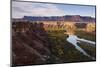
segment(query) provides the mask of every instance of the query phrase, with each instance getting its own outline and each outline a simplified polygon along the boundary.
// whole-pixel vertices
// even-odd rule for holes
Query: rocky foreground
[[[56,30],[52,30],[50,27],[49,29],[51,29],[51,30],[48,30],[44,29],[44,24],[42,22],[38,23],[34,22],[32,23],[28,21],[21,22],[23,21],[15,22],[13,20],[12,25],[12,60],[13,60],[12,62],[13,66],[28,65],[32,65],[47,64],[62,63],[71,62],[92,61],[96,61],[92,59],[91,58],[86,56],[76,49],[77,48],[70,43],[66,41],[66,37],[67,39],[68,35],[64,34],[65,30],[61,29],[59,26],[59,24],[57,30],[54,28]],[[87,43],[81,43],[85,45],[78,45],[80,46],[91,55],[94,57],[95,57],[95,47],[91,48],[87,45],[85,44]]]
[[[12,51],[13,61],[12,61],[14,65],[21,65],[36,64],[41,64],[46,63],[46,62],[49,58],[50,53],[48,40],[46,32],[43,27],[43,24],[41,23],[37,25],[37,23],[31,24],[33,23],[28,22],[30,23],[25,22],[21,22],[15,23],[13,21],[12,26],[13,27],[12,30],[13,30],[12,33],[13,37],[12,35]]]

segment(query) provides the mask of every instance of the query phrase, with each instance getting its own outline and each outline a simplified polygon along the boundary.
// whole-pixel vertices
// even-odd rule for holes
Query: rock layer
[[[42,23],[36,24],[38,23],[33,23],[35,24],[28,22],[16,22],[18,23],[13,22],[12,25],[13,29],[12,27],[12,36],[13,34],[12,39],[12,53],[13,59],[12,57],[13,61],[13,64],[16,65],[21,65],[36,64],[42,64],[47,63],[47,61],[49,58],[50,53],[48,40],[46,39],[48,39],[47,36],[48,36],[46,32],[43,27],[43,24]]]

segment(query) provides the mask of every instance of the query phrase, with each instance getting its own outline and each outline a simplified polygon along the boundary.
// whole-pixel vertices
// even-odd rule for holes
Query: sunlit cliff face
[[[71,31],[69,32],[65,33],[67,32],[63,33],[69,35],[74,35],[75,33],[75,31]]]
[[[86,28],[87,32],[95,32],[96,28],[96,27],[95,23],[88,23]]]
[[[48,31],[49,30],[65,30],[65,33],[63,34],[74,35],[75,31],[76,28],[74,24],[76,23],[66,22],[62,21],[56,22],[58,21],[45,21],[47,22],[42,22],[44,25],[44,29]]]
[[[68,21],[39,21],[35,23],[43,23],[43,27],[44,27],[44,29],[48,31],[48,30],[65,30],[65,33],[63,33],[68,35],[74,35],[75,34],[75,30],[83,30],[87,32],[93,32],[94,31],[95,32],[95,23],[93,22],[93,23],[85,23],[87,25],[83,26],[84,23],[82,25],[81,22],[80,23],[77,23],[77,22],[68,22]],[[20,27],[25,27],[24,29],[22,28],[22,32],[24,32],[29,29],[28,28],[30,28],[30,27],[27,28],[26,26],[30,26],[26,24],[26,26],[20,26]],[[16,31],[20,31],[21,29],[20,30],[16,29]],[[79,24],[77,27],[75,24]],[[81,26],[82,28],[80,28]],[[33,22],[34,25],[34,22]],[[81,24],[81,25],[80,24]]]
[[[74,35],[75,34],[75,30],[82,30],[86,32],[91,32],[95,31],[95,23],[82,23],[82,25],[80,21],[80,23],[74,22],[69,22],[65,21],[67,22],[61,21],[60,20],[58,25],[57,22],[58,21],[45,21],[47,22],[43,22],[44,26],[44,27],[46,30],[51,29],[51,28],[55,30],[56,29],[60,30],[59,29],[59,28],[65,30],[67,32],[63,33],[69,35]],[[77,26],[75,25],[78,24]]]
[[[76,28],[74,24],[69,24],[71,25],[66,25],[66,34],[69,35],[74,35],[75,34],[75,30]]]

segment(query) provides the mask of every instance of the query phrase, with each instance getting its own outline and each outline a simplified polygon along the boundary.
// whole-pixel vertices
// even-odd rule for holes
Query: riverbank
[[[87,51],[86,51],[81,47],[80,48],[79,43],[80,43],[84,44],[83,43],[85,44],[81,46],[87,45],[88,45],[89,48],[90,46],[95,48],[95,42],[84,39],[81,39],[79,38],[75,35],[69,35],[68,39],[67,37],[66,40],[67,41],[73,45],[74,47],[75,45],[75,48],[86,56],[93,59],[94,61],[95,59],[96,58],[87,53]],[[88,47],[87,50],[89,50]],[[92,49],[92,48],[91,47],[91,49]]]
[[[96,60],[96,50],[96,46],[90,46],[94,44],[84,43],[86,42],[81,42],[77,44],[79,45],[77,46],[79,46],[85,50],[83,51],[86,51],[90,56],[95,58],[94,60]]]
[[[48,33],[49,37],[48,35],[49,41],[49,42],[51,50],[51,57],[50,62],[53,63],[57,63],[70,62],[75,62],[88,61],[92,61],[92,59],[86,56],[82,53],[76,49],[76,47],[72,45],[72,44],[67,41],[66,42],[66,38],[68,38],[68,35],[64,34],[64,31],[57,30],[55,31],[49,31]]]
[[[75,33],[75,35],[79,37],[80,38],[82,38],[93,41],[96,41],[96,34],[93,32],[88,32],[80,30],[76,30]]]

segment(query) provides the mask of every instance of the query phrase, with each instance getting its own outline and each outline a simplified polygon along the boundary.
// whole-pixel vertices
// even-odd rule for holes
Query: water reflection
[[[69,36],[66,40],[74,46],[75,46],[75,48],[86,56],[93,58],[91,59],[95,59],[96,58],[92,57],[88,54],[80,47],[79,47],[77,43],[80,42],[77,40],[80,40],[77,36],[73,35],[69,35]]]
[[[85,51],[84,52],[84,48],[83,50],[80,46],[79,47],[77,43],[81,42],[85,42],[91,44],[90,46],[93,45],[91,46],[95,45],[95,42],[84,39],[82,39],[78,37],[75,35],[74,36],[75,32],[74,30],[70,30],[65,33],[66,34],[70,36],[67,38],[66,37],[66,41],[67,41],[73,45],[74,47],[75,45],[75,48],[86,56],[92,58],[94,61],[95,58],[91,56]]]
[[[75,48],[81,52],[85,55],[89,57],[90,57],[82,48],[77,45],[78,40],[77,42],[78,38],[79,39],[77,36],[73,35],[69,35],[69,36],[66,40],[70,43],[75,46]]]

